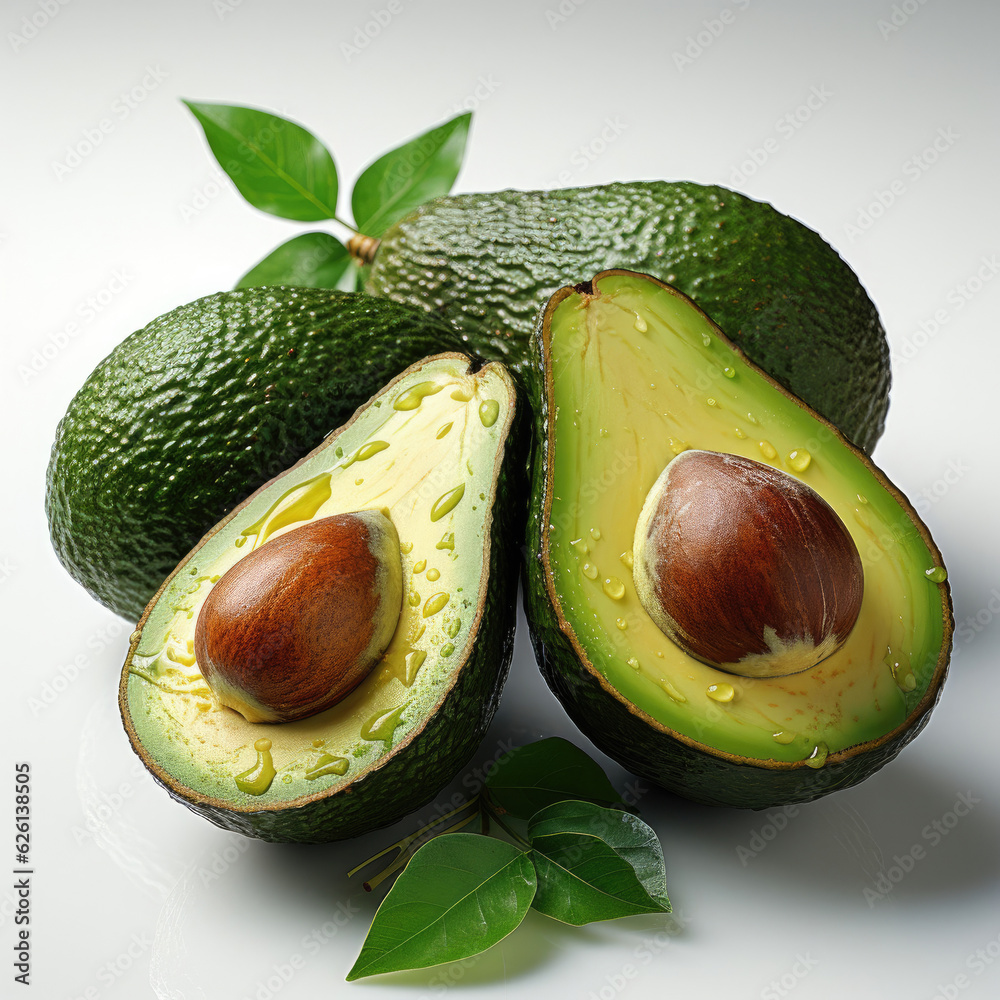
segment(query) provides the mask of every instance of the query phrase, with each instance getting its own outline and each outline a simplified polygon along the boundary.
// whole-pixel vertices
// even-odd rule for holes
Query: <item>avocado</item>
[[[857,445],[870,453],[883,430],[891,375],[886,338],[876,310],[854,272],[816,232],[768,205],[721,187],[658,180],[548,191],[511,191],[443,197],[428,202],[385,232],[375,255],[366,288],[369,292],[426,309],[455,323],[484,358],[505,360],[518,371],[526,364],[536,317],[555,290],[583,275],[618,267],[654,274],[689,295],[754,362],[833,423]]]
[[[241,500],[308,452],[362,403],[408,365],[440,350],[463,350],[463,339],[453,328],[421,312],[363,295],[302,288],[269,287],[214,294],[174,309],[127,338],[94,370],[70,404],[57,429],[47,473],[46,508],[54,550],[72,576],[106,607],[134,623],[165,577],[198,539]]]
[[[514,381],[504,368],[451,352],[422,360],[399,375],[308,455],[255,492],[206,535],[163,583],[132,635],[120,685],[120,707],[127,734],[144,764],[171,795],[219,826],[265,840],[319,842],[350,837],[396,820],[428,801],[472,757],[494,713],[512,654],[518,554],[509,541],[524,529]],[[386,570],[372,617],[391,622],[388,644],[325,708],[280,716],[288,721],[248,721],[253,714],[218,695],[236,680],[246,693],[254,684],[243,679],[259,658],[274,654],[256,694],[290,663],[285,631],[296,629],[321,648],[273,701],[313,698],[308,688],[316,665],[330,656],[329,635],[364,647],[371,631],[358,611],[371,596],[359,583],[375,580]],[[336,544],[327,526],[350,515],[375,564],[363,570],[364,550],[338,549],[340,556],[307,562],[302,553]],[[266,571],[248,585],[238,577],[251,560],[263,560]],[[231,669],[221,689],[206,667],[211,656],[213,669]],[[244,602],[244,614],[226,615],[226,601]],[[292,605],[280,607],[289,585],[298,592]],[[271,593],[253,597],[255,588],[271,583]],[[221,638],[243,651],[230,657]],[[230,594],[209,605],[228,581]],[[289,546],[300,558],[287,561]]]
[[[544,312],[534,342],[537,356],[529,374],[537,400],[524,602],[536,654],[546,679],[576,724],[599,748],[635,773],[700,803],[757,808],[800,802],[855,784],[889,761],[925,724],[945,678],[953,625],[949,590],[940,553],[910,504],[862,452],[832,425],[753,364],[688,297],[653,277],[613,269],[555,294]],[[798,618],[830,612],[828,623],[804,628]],[[736,636],[733,650],[717,638]],[[726,492],[731,479],[745,494]],[[809,606],[796,611],[801,593]]]

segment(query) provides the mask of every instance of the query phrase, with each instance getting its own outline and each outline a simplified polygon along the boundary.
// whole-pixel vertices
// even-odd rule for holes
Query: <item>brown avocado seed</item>
[[[783,676],[809,669],[844,645],[858,617],[863,599],[863,571],[859,553],[845,525],[829,505],[809,486],[771,466],[730,454],[694,450],[683,452],[669,463],[648,494],[637,523],[633,552],[633,576],[640,602],[661,630],[680,647],[700,661],[735,674],[751,677]]]
[[[368,510],[331,516],[274,537],[233,565],[216,583],[201,608],[195,629],[195,653],[200,670],[220,703],[238,711],[250,722],[284,722],[311,716],[339,702],[365,678],[389,645],[401,613],[402,573],[398,534],[385,512]]]

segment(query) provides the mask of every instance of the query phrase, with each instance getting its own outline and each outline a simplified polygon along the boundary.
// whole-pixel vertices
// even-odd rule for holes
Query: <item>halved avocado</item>
[[[701,803],[759,808],[804,801],[856,783],[890,760],[924,725],[945,677],[953,622],[941,554],[909,503],[869,459],[830,424],[751,363],[687,297],[655,278],[614,269],[553,296],[536,333],[534,460],[525,605],[541,670],[575,722],[601,749],[634,772]],[[685,652],[662,632],[641,603],[631,574],[636,528],[647,495],[671,460],[691,449],[740,456],[779,470],[813,488],[844,523],[861,557],[865,587],[858,620],[843,646],[809,669],[786,676],[746,678],[708,664]]]
[[[132,638],[120,685],[120,706],[126,731],[143,763],[170,794],[217,825],[266,840],[320,842],[353,836],[392,822],[431,799],[472,756],[493,716],[512,653],[517,555],[508,542],[522,521],[514,432],[517,407],[511,375],[499,364],[479,365],[461,354],[442,354],[410,366],[301,461],[259,489],[202,539],[170,576],[147,607]],[[221,706],[206,682],[194,652],[201,609],[221,577],[250,553],[264,553],[270,543],[322,519],[355,511],[379,511],[394,526],[402,569],[402,608],[389,646],[369,674],[336,705],[306,718],[281,723],[249,722],[237,711]]]

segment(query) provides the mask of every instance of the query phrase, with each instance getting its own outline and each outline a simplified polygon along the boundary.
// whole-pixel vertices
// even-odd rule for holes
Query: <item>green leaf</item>
[[[430,840],[415,853],[379,907],[360,954],[347,977],[349,981],[376,974],[427,967],[466,958],[490,948],[517,927],[529,908],[536,889],[535,873],[529,856],[512,845],[476,834],[452,833]]]
[[[484,782],[490,803],[514,817],[527,820],[544,807],[568,799],[581,799],[605,805],[620,803],[620,797],[599,765],[583,751],[568,741],[558,737],[551,737],[513,750],[498,759]]]
[[[282,244],[248,271],[237,283],[237,289],[265,285],[293,285],[333,289],[337,287],[351,262],[349,253],[344,245],[330,234],[323,232],[309,232],[296,237]]]
[[[462,163],[472,115],[466,112],[388,152],[366,168],[356,182],[352,194],[352,209],[358,230],[368,236],[379,237],[394,223],[425,202],[448,193],[454,184]]]
[[[290,120],[248,107],[184,101],[201,125],[213,154],[246,200],[256,208],[274,215],[299,221],[312,221],[335,218],[338,189],[337,170],[330,152],[313,134]]]
[[[641,886],[651,899],[659,904],[659,908],[669,913],[670,905],[666,889],[666,874],[661,846],[655,831],[635,815],[616,809],[608,809],[585,801],[565,801],[546,808],[531,818],[528,825],[528,835],[534,848],[546,838],[566,834],[584,835],[598,838],[631,866]]]

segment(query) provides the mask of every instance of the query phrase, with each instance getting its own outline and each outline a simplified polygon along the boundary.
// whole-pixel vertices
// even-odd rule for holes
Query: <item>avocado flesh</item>
[[[656,275],[691,297],[754,362],[830,420],[858,446],[870,452],[881,435],[888,406],[890,375],[888,345],[876,309],[852,270],[817,233],[773,207],[724,188],[693,183],[653,181],[545,191],[504,191],[435,198],[389,229],[381,239],[366,287],[374,294],[422,308],[453,323],[483,358],[503,360],[519,371],[527,364],[536,317],[552,294],[563,285],[607,268],[627,268]]]
[[[490,719],[510,658],[516,573],[503,552],[517,507],[510,473],[508,440],[515,411],[513,383],[504,368],[493,363],[478,370],[463,355],[442,355],[409,368],[312,453],[245,501],[188,555],[150,603],[132,639],[120,691],[122,714],[133,745],[151,771],[176,796],[221,825],[274,840],[331,840],[394,821],[433,795],[473,753]],[[193,654],[197,614],[215,582],[246,553],[314,519],[364,509],[387,510],[399,536],[404,589],[401,615],[388,650],[369,675],[342,702],[310,718],[278,724],[253,723],[215,702]],[[391,777],[409,755],[414,759],[403,777]],[[254,747],[261,739],[270,741],[265,754]]]
[[[71,402],[57,430],[47,473],[46,508],[54,550],[71,575],[106,607],[134,623],[165,577],[203,534],[251,492],[298,460],[406,366],[439,351],[463,349],[462,340],[451,327],[421,312],[364,295],[300,288],[268,287],[215,294],[173,309],[125,339],[100,363]]]
[[[611,271],[589,285],[561,291],[548,306],[541,334],[543,360],[539,372],[544,442],[536,459],[530,592],[525,605],[549,671],[592,672],[592,680],[648,720],[649,727],[704,752],[758,767],[824,765],[911,727],[935,698],[947,662],[951,625],[947,586],[928,580],[927,572],[941,566],[940,555],[916,515],[876,468],[829,425],[748,362],[688,299],[652,278]],[[648,491],[671,458],[689,448],[730,453],[765,462],[809,484],[832,506],[850,531],[863,561],[866,588],[859,618],[844,647],[810,669],[784,678],[744,678],[716,669],[686,654],[660,631],[639,602],[627,563],[639,514]],[[721,802],[719,789],[689,788],[675,774],[666,783],[692,797]],[[733,793],[730,804],[769,804],[766,793]],[[554,636],[553,616],[562,635]]]

